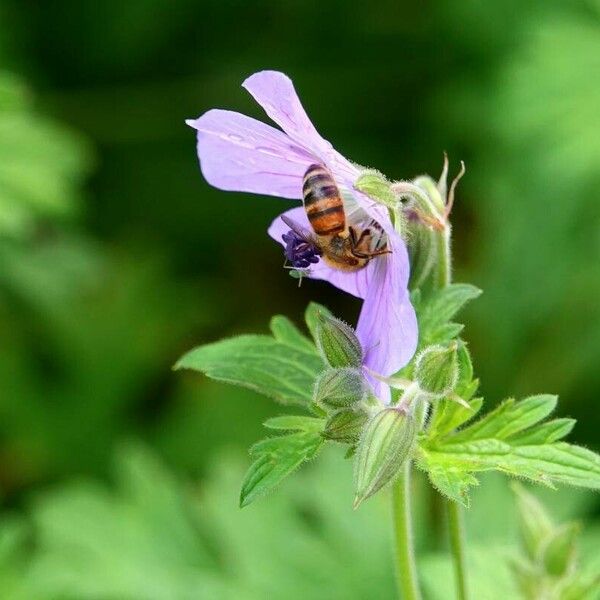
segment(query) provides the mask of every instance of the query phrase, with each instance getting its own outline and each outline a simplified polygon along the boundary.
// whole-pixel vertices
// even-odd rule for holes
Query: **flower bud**
[[[450,227],[448,219],[452,208],[456,186],[465,172],[464,163],[461,162],[461,169],[448,188],[447,184],[448,160],[445,155],[442,174],[438,182],[427,176],[422,176],[410,181],[401,181],[393,183],[390,190],[398,197],[403,199],[402,210],[407,233],[406,237],[410,261],[410,274],[409,289],[415,289],[436,283],[432,280],[436,264],[444,260],[442,253],[446,252],[449,243]]]
[[[359,441],[361,433],[368,418],[368,414],[363,411],[357,411],[347,408],[343,408],[332,415],[328,420],[322,433],[324,438],[342,443],[355,444]]]
[[[363,356],[361,345],[353,329],[348,325],[342,321],[336,318],[321,312],[318,315],[316,334],[317,346],[321,354],[328,364],[333,368],[342,367],[361,367]]]
[[[367,384],[360,370],[355,368],[347,367],[329,369],[323,372],[316,380],[313,395],[313,401],[327,408],[336,408],[347,407],[360,402],[365,399],[368,391]]]
[[[357,452],[355,464],[355,483],[356,493],[354,503],[354,508],[358,507],[360,503],[374,494],[394,478],[403,464],[409,457],[416,439],[417,432],[414,418],[403,410],[394,407],[384,409],[370,420],[361,437]]]
[[[436,398],[441,398],[447,396],[452,393],[456,386],[459,373],[457,343],[453,342],[447,347],[437,345],[428,347],[420,353],[416,360],[415,369],[415,377],[422,391]]]
[[[410,213],[406,220],[406,226],[409,233],[407,237],[407,246],[409,254],[410,266],[410,270],[409,289],[413,290],[422,287],[432,273],[439,256],[437,238],[437,234],[434,230],[420,226],[415,225],[413,218]]]

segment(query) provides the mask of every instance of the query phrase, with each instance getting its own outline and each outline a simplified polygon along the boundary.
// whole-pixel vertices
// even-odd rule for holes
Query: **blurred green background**
[[[198,171],[194,133],[183,121],[216,106],[267,119],[239,85],[248,74],[270,67],[290,74],[307,110],[320,132],[348,157],[397,179],[440,172],[443,150],[468,164],[454,213],[456,280],[474,283],[486,292],[466,313],[467,335],[489,407],[505,396],[544,391],[561,394],[560,413],[580,420],[572,439],[598,450],[600,365],[600,5],[597,0],[547,1],[485,0],[412,2],[181,0],[56,0],[52,2],[0,0],[0,597],[8,599],[393,598],[386,506],[377,500],[352,515],[348,466],[335,453],[297,476],[279,495],[238,512],[237,485],[248,460],[244,448],[262,435],[262,420],[281,411],[264,398],[170,370],[175,360],[191,346],[243,331],[264,331],[270,315],[282,312],[297,321],[311,298],[354,320],[359,304],[314,281],[300,287],[281,268],[281,249],[265,236],[266,227],[287,201],[211,190]],[[474,542],[501,549],[515,541],[507,486],[492,477],[479,491],[469,520]],[[433,526],[422,523],[418,540],[431,597],[448,597],[434,587],[446,565],[441,517],[434,515]],[[546,495],[555,515],[586,518],[588,536],[600,534],[597,497],[580,492]],[[498,567],[498,555],[472,557]]]

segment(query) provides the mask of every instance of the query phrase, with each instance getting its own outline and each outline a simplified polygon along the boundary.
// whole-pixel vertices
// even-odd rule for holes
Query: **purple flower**
[[[214,109],[187,123],[197,130],[197,147],[202,173],[210,184],[224,190],[249,192],[301,200],[304,174],[309,166],[316,163],[325,165],[332,174],[343,196],[346,214],[354,223],[377,221],[385,233],[387,246],[391,253],[373,258],[365,268],[354,272],[343,272],[320,262],[318,250],[308,244],[302,247],[302,241],[278,216],[268,230],[270,236],[285,247],[286,257],[298,268],[306,268],[309,277],[328,281],[338,288],[364,300],[357,326],[357,333],[365,353],[365,366],[384,376],[392,375],[407,363],[415,352],[418,337],[416,317],[408,295],[409,262],[405,244],[392,225],[387,209],[355,189],[354,183],[362,171],[336,151],[331,144],[320,136],[306,115],[290,79],[281,72],[263,71],[246,78],[243,85],[272,119],[283,131],[236,112]],[[311,228],[302,206],[284,212],[287,216],[306,228]],[[380,382],[372,381],[381,397],[388,394]]]

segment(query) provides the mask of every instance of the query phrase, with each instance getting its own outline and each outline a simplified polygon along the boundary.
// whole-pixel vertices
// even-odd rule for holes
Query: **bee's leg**
[[[388,248],[385,248],[371,252],[367,255],[371,258],[382,255],[392,253],[392,251],[387,249]]]
[[[392,253],[392,250],[383,249],[370,252],[361,252],[354,249],[352,251],[353,256],[358,258],[369,259],[369,260],[377,256]]]
[[[356,242],[355,246],[359,246],[365,239],[371,235],[371,232],[369,228],[365,228],[361,233]]]
[[[358,241],[356,235],[356,230],[351,226],[347,228],[349,229],[348,230],[350,237],[352,248],[356,248]]]

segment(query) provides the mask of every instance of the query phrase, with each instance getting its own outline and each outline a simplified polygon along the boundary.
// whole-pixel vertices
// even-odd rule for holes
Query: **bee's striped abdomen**
[[[317,235],[329,235],[342,232],[346,227],[344,206],[339,190],[331,174],[323,165],[313,164],[306,171],[303,182],[303,191],[304,205],[310,224]]]

